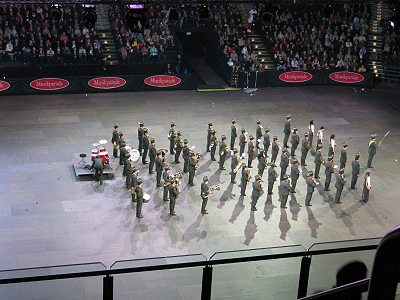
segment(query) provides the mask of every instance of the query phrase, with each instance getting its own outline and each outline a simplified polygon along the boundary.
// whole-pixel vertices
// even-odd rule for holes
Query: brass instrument
[[[219,191],[220,190],[220,186],[219,185],[215,185],[209,188],[210,193],[211,192],[215,190]]]
[[[239,170],[241,167],[246,166],[246,163],[241,160],[243,159],[239,160],[238,164],[234,170],[232,170],[234,171],[232,172],[236,174]]]

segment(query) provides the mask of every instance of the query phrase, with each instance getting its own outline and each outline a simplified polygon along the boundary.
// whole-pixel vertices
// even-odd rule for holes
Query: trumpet
[[[241,161],[243,160],[239,160],[239,162],[235,169],[233,170],[234,171],[232,172],[236,174],[239,170],[241,167],[246,166],[246,163],[244,162]]]

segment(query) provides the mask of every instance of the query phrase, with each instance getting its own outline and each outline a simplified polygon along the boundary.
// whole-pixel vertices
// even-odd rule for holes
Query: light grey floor
[[[400,152],[400,113],[389,103],[396,100],[399,88],[382,86],[363,94],[355,94],[351,88],[334,87],[284,88],[260,89],[252,95],[241,92],[205,93],[190,91],[90,94],[87,100],[84,95],[61,95],[0,97],[0,253],[0,269],[6,269],[101,261],[108,267],[116,260],[198,253],[203,253],[207,256],[219,251],[300,244],[307,248],[317,242],[379,237],[398,224],[400,204],[395,188],[400,180],[399,166]],[[284,118],[289,112],[293,117],[292,125],[304,133],[310,119],[314,119],[317,127],[324,125],[326,137],[335,132],[338,145],[349,140],[349,161],[360,150],[362,173],[366,168],[368,138],[371,133],[377,133],[379,140],[386,131],[391,130],[374,159],[370,200],[367,204],[360,204],[362,180],[359,180],[357,192],[344,189],[341,206],[333,203],[335,179],[331,184],[331,191],[328,195],[319,188],[314,194],[311,208],[305,208],[304,201],[306,191],[305,180],[301,178],[287,210],[280,210],[276,183],[274,195],[270,199],[265,195],[259,200],[257,213],[250,213],[250,184],[245,198],[239,198],[240,187],[229,185],[229,170],[220,172],[207,154],[201,162],[195,186],[189,189],[185,175],[176,207],[177,216],[169,217],[169,204],[162,201],[162,191],[155,188],[155,175],[148,176],[148,170],[139,163],[140,173],[145,181],[145,189],[153,198],[143,209],[144,219],[136,220],[129,193],[124,187],[121,168],[113,158],[112,166],[116,167],[116,177],[100,186],[94,181],[76,181],[72,168],[72,162],[82,152],[89,154],[93,144],[101,139],[110,139],[113,123],[117,121],[133,147],[137,146],[136,127],[138,121],[143,121],[155,138],[158,147],[168,147],[167,135],[170,121],[174,120],[185,138],[201,152],[205,151],[207,123],[212,120],[219,136],[224,133],[229,136],[231,117],[236,117],[239,126],[255,135],[255,121],[260,118],[264,127],[269,126],[272,133],[282,138]],[[236,279],[215,273],[214,299],[236,299],[230,293],[236,293],[238,299],[285,299],[279,290],[290,287],[290,295],[296,295],[299,263],[289,262],[258,264],[259,268],[236,268]],[[147,275],[136,275],[144,282],[135,280],[136,285],[145,287],[160,299],[195,299],[199,289],[201,269],[172,275],[184,278],[182,282],[177,279],[171,289],[155,289]],[[209,215],[200,215],[201,200],[199,194],[201,179],[204,175],[210,176],[211,184],[220,184],[222,190],[211,197],[208,206]],[[84,280],[76,291],[89,299],[98,299],[91,287],[99,284]],[[258,281],[252,281],[252,276],[261,277],[265,276],[277,279],[269,284],[276,289],[267,295]],[[333,285],[330,277],[325,281],[315,275],[316,284],[310,283],[311,289],[324,288]],[[118,299],[129,299],[130,280],[122,278],[121,284],[128,288],[120,290]],[[51,295],[35,298],[27,291],[25,299],[58,299]],[[307,155],[308,168],[314,169],[313,156]],[[333,275],[338,264],[327,260]],[[155,277],[161,280],[170,278],[166,271]],[[174,171],[181,171],[183,166],[171,164]],[[226,268],[221,274],[231,274],[231,268]],[[76,299],[65,294],[59,299]],[[239,281],[241,273],[248,281]],[[255,167],[252,171],[253,179],[256,172]],[[229,159],[225,166],[229,169]]]

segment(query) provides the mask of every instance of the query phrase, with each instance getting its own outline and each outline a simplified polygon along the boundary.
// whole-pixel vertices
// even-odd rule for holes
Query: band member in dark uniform
[[[141,155],[142,155],[143,145],[144,128],[144,124],[143,122],[139,122],[138,125],[139,125],[138,130],[138,139],[139,143],[138,150],[140,154]]]
[[[118,129],[119,127],[117,123],[115,123],[114,126],[114,130],[113,130],[111,142],[113,146],[113,155],[114,157],[118,157],[119,142],[120,136],[119,138],[119,133]]]
[[[336,192],[335,199],[335,203],[340,204],[341,202],[340,200],[342,191],[343,191],[344,186],[346,181],[344,177],[344,169],[340,169],[339,172],[339,173],[336,179],[336,183],[335,186],[337,191]]]
[[[241,196],[246,196],[245,192],[246,190],[247,184],[250,180],[251,178],[250,173],[250,169],[248,167],[244,166],[243,168],[241,180]]]
[[[132,186],[132,179],[133,173],[137,170],[133,163],[130,159],[127,159],[127,174],[125,184],[127,189],[130,189]]]
[[[263,136],[263,145],[265,154],[267,154],[269,150],[270,144],[271,144],[269,132],[270,131],[269,128],[265,128],[264,131],[265,132]]]
[[[287,145],[291,131],[291,114],[290,114],[286,116],[286,119],[284,127],[284,134],[283,147],[288,148],[290,147]]]
[[[103,176],[104,166],[105,166],[103,161],[98,154],[92,164],[92,168],[94,168],[95,172],[94,176],[95,180],[100,182],[100,185],[104,184],[103,183]]]
[[[124,165],[123,172],[123,176],[128,176],[128,170],[130,167],[131,163],[130,158],[130,154],[128,150],[126,148],[125,153]]]
[[[235,145],[235,142],[237,137],[237,133],[236,120],[234,119],[232,120],[231,131],[231,136],[230,149],[233,150]]]
[[[262,128],[261,121],[259,120],[257,120],[256,125],[257,123],[256,128],[256,149],[259,149],[259,140],[261,140],[263,134],[262,132],[263,126]]]
[[[368,202],[369,198],[369,194],[371,187],[370,171],[368,169],[365,174],[363,186],[362,200],[360,201],[367,202]]]
[[[287,149],[285,148],[283,148],[282,151],[280,163],[281,173],[280,179],[282,182],[283,178],[283,177],[286,173],[287,169],[289,165],[289,154]]]
[[[170,153],[171,155],[175,154],[174,150],[175,142],[177,135],[175,127],[176,127],[175,122],[171,122],[171,127],[169,131],[168,139],[170,140]]]
[[[307,192],[305,201],[305,205],[308,206],[312,206],[311,201],[314,190],[318,183],[314,181],[313,176],[313,172],[311,171],[307,173],[306,181],[307,187]]]
[[[219,158],[220,156],[219,165],[219,169],[221,170],[225,170],[224,164],[226,159],[227,154],[229,150],[227,145],[226,144],[226,137],[227,136],[223,135],[221,137],[221,142],[219,148]]]
[[[147,164],[148,162],[146,161],[149,148],[149,140],[148,129],[145,128],[142,140],[142,145],[143,149],[142,156],[142,162],[143,164]]]
[[[374,135],[371,135],[371,138],[368,144],[368,161],[367,166],[368,168],[372,168],[372,162],[373,158],[377,151],[377,147],[375,139],[376,139],[377,135],[376,134],[372,134]]]
[[[275,169],[276,166],[273,162],[270,166],[270,168],[268,170],[268,194],[271,195],[273,194],[272,190],[273,190],[274,183],[278,177],[278,174]]]
[[[301,172],[301,170],[299,167],[299,163],[296,159],[292,161],[290,176],[291,180],[291,188],[290,192],[292,193],[296,193],[295,189],[297,184],[297,182]]]
[[[149,152],[149,157],[150,161],[149,166],[149,174],[154,174],[154,170],[153,172],[156,156],[157,156],[157,152],[155,144],[155,139],[153,138],[152,137],[150,141]]]
[[[248,150],[248,168],[252,168],[252,162],[254,158],[256,147],[256,145],[254,143],[254,138],[251,134],[249,137]]]
[[[292,157],[296,156],[295,152],[300,142],[300,137],[299,137],[297,128],[294,128],[293,131],[290,142],[291,142],[292,147],[291,148],[291,155]]]
[[[212,161],[216,161],[215,156],[215,154],[218,143],[216,136],[216,131],[213,129],[212,128],[211,134],[210,147],[211,155],[211,159]]]
[[[139,170],[135,168],[133,172],[132,171],[131,184],[131,192],[132,202],[136,202],[136,187],[138,184],[138,176]]]
[[[183,152],[182,156],[184,160],[184,165],[183,172],[186,173],[188,172],[189,161],[190,155],[189,156],[190,149],[188,144],[188,140],[186,139],[184,139],[184,143]]]
[[[127,152],[126,148],[126,144],[125,140],[121,138],[119,145],[119,151],[120,149],[119,158],[119,163],[120,165],[124,165],[124,162],[126,158]],[[123,135],[122,136],[123,138]]]
[[[211,136],[213,128],[213,125],[211,121],[208,123],[207,138],[207,142],[206,151],[209,152],[210,152]]]
[[[141,178],[138,178],[136,187],[135,192],[136,190],[136,217],[139,218],[143,218],[142,211],[143,200],[144,192],[142,187],[143,181]]]
[[[164,166],[163,181],[163,189],[164,187],[163,194],[163,200],[165,201],[169,201],[169,186],[173,178],[170,172],[170,167],[167,165]]]
[[[345,169],[345,167],[347,163],[347,149],[348,145],[349,144],[345,143],[344,142],[343,147],[341,151],[340,160],[340,169]]]
[[[265,169],[268,166],[267,159],[268,156],[266,154],[264,150],[260,150],[259,154],[258,155],[258,174],[261,178],[262,177]]]
[[[175,163],[178,164],[180,163],[179,158],[183,148],[183,142],[181,138],[181,132],[179,131],[177,131],[177,137],[175,143]]]
[[[318,144],[317,146],[315,158],[314,160],[315,166],[314,178],[317,179],[321,178],[319,176],[319,174],[321,165],[323,161],[322,152],[322,144]]]
[[[175,208],[176,200],[180,193],[178,184],[177,179],[174,178],[171,183],[170,186],[169,192],[170,198],[170,215],[176,215],[175,210]]]
[[[360,153],[357,153],[353,162],[352,163],[352,176],[351,185],[351,189],[358,189],[354,186],[356,186],[357,180],[360,173],[360,166],[359,161]]]
[[[280,208],[286,209],[287,208],[286,203],[287,205],[287,201],[289,194],[290,189],[291,191],[291,185],[289,177],[285,174],[282,179],[280,184],[278,188],[279,196],[280,199],[279,200],[281,203]]]
[[[235,180],[236,176],[236,172],[234,172],[239,163],[239,159],[238,150],[235,148],[233,151],[233,155],[231,159],[231,183],[234,184],[237,182]]]
[[[329,156],[328,159],[328,161],[324,161],[325,169],[326,180],[325,181],[325,191],[330,191],[329,187],[331,180],[332,173],[334,173],[334,167],[333,160],[333,156]]]
[[[242,155],[244,152],[247,141],[246,135],[245,128],[242,128],[241,131],[241,135],[239,137],[239,145],[240,147],[239,152],[239,156],[243,156]]]
[[[279,145],[278,138],[279,137],[275,136],[273,138],[271,154],[271,163],[275,163],[276,161],[277,156],[279,152],[280,147]]]
[[[309,149],[310,151],[311,145],[308,138],[308,133],[305,133],[305,136],[302,142],[301,153],[301,165],[303,166],[307,166],[306,161],[305,163],[306,159]]]
[[[255,180],[253,183],[253,188],[251,198],[252,199],[251,204],[251,210],[253,211],[257,211],[256,205],[258,201],[258,200],[263,193],[262,181],[260,176],[258,175],[255,176]]]
[[[203,177],[203,182],[201,185],[201,194],[202,202],[201,213],[206,214],[208,214],[206,207],[208,200],[208,198],[211,193],[210,189],[208,185],[208,177],[206,176]]]
[[[194,152],[190,151],[189,154],[190,156],[188,164],[189,180],[188,184],[191,186],[193,186],[195,185],[193,181],[195,174],[195,173],[197,166],[197,160]]]
[[[164,159],[162,156],[162,151],[157,151],[156,153],[155,164],[156,174],[156,179],[157,183],[156,186],[158,187],[162,187],[161,182],[162,173],[163,171]]]

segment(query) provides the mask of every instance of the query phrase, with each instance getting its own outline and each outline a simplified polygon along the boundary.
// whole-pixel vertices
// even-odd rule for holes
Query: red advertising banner
[[[342,72],[335,72],[330,74],[329,77],[332,80],[336,82],[345,83],[356,83],[361,82],[364,80],[364,76],[360,74],[352,72],[340,71]]]
[[[42,78],[34,80],[30,83],[31,87],[38,90],[49,91],[55,90],[59,90],[65,88],[69,86],[69,81],[59,78]]]
[[[11,84],[5,81],[0,80],[0,92],[3,91],[4,91],[10,88],[11,85],[9,85]]]
[[[125,85],[126,84],[126,80],[122,78],[118,77],[98,77],[92,79],[88,81],[88,85],[93,88],[100,89],[113,89],[121,87]]]
[[[154,75],[156,76],[151,76],[144,79],[144,83],[147,85],[155,87],[169,87],[178,85],[181,83],[181,79],[179,77],[167,75]]]
[[[279,75],[279,79],[282,81],[292,83],[299,83],[308,81],[312,79],[313,77],[313,75],[307,72],[301,71],[289,71],[291,72],[286,72]]]

